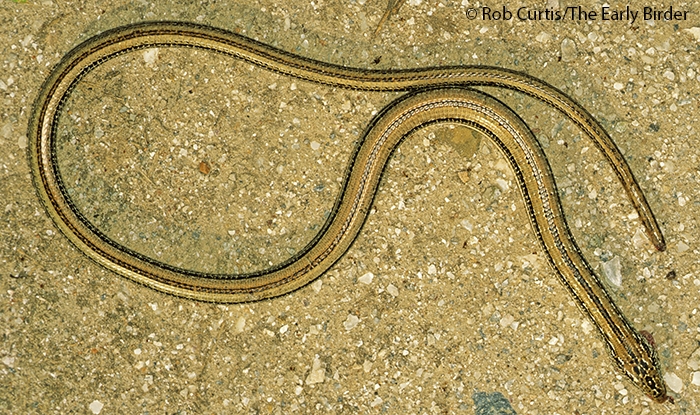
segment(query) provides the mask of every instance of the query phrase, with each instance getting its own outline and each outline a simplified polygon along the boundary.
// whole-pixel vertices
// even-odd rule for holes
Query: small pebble
[[[143,53],[143,59],[147,66],[152,66],[156,61],[158,57],[159,53],[159,49],[157,48],[152,48],[145,50]]]
[[[371,407],[375,407],[381,404],[384,401],[381,399],[382,398],[377,396],[370,404]]]
[[[239,333],[243,331],[245,327],[246,323],[246,319],[244,317],[240,317],[236,320],[235,326],[235,330]]]
[[[104,406],[104,404],[97,400],[96,400],[91,403],[90,402],[89,408],[93,414],[99,414],[103,408]]]
[[[634,235],[633,234],[632,240],[633,246],[638,249],[645,247],[648,242],[646,235],[642,228],[638,228]]]
[[[501,178],[497,178],[496,180],[496,184],[504,191],[510,190],[509,189],[509,185],[507,181]]]
[[[7,122],[0,130],[0,134],[3,138],[8,139],[11,137],[13,129],[12,124],[11,122]]]
[[[683,29],[683,30],[694,36],[695,40],[699,42],[700,42],[700,27],[691,27],[693,28]]]
[[[360,320],[358,317],[352,314],[349,314],[343,324],[345,328],[347,331],[351,330],[357,326]]]
[[[613,259],[603,263],[603,270],[606,277],[609,282],[616,287],[621,287],[622,283],[621,268],[620,261],[619,257],[614,257]]]
[[[500,326],[504,328],[510,325],[514,322],[514,317],[511,315],[507,315],[503,317],[502,317],[499,322]]]
[[[583,320],[581,324],[581,327],[584,333],[586,334],[590,334],[593,329],[592,325],[591,325],[590,321],[586,320]]]
[[[561,53],[562,61],[567,62],[573,61],[577,56],[577,49],[574,41],[566,37],[561,44]]]
[[[691,382],[693,385],[700,386],[700,372],[698,371],[692,373],[692,380]]]
[[[509,401],[502,393],[498,392],[487,393],[477,391],[472,394],[472,399],[474,403],[475,411],[476,415],[516,415],[515,411],[512,407]]]
[[[695,371],[696,371],[700,370],[700,348],[698,348],[692,353],[687,362],[687,366],[691,369]]]
[[[15,358],[11,356],[5,356],[2,358],[2,362],[7,366],[11,368],[14,368]]]
[[[370,284],[372,281],[374,277],[374,274],[370,272],[369,272],[358,278],[358,280],[359,282],[365,284]]]
[[[679,241],[676,247],[678,253],[682,253],[688,250],[689,248],[689,246],[683,242],[681,241],[680,243]]]
[[[535,38],[538,42],[543,43],[547,43],[552,37],[551,35],[545,32],[540,32]]]
[[[322,383],[325,379],[325,369],[322,364],[318,356],[316,356],[313,361],[311,370],[305,381],[306,384],[309,385],[318,383]]]
[[[201,174],[207,175],[210,173],[211,169],[211,168],[208,162],[206,161],[201,161],[199,164],[199,170]]]
[[[466,171],[461,171],[457,173],[458,177],[462,182],[463,183],[467,183],[469,180],[469,175],[468,171],[464,170]]]
[[[682,392],[683,386],[683,382],[675,373],[671,372],[667,372],[664,376],[664,380],[668,386],[673,392],[678,393]]]

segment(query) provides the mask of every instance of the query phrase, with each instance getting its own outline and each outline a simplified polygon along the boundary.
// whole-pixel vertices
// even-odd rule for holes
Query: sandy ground
[[[181,3],[9,1],[0,1],[0,216],[0,332],[0,412],[49,414],[346,413],[436,414],[694,414],[700,404],[699,300],[700,268],[698,262],[700,57],[700,2],[633,5],[637,20],[603,20],[601,3],[580,4],[581,10],[599,12],[587,19],[541,20],[483,20],[483,6],[502,12],[503,3],[410,0],[373,35],[387,4],[366,0],[287,2],[262,1]],[[302,56],[362,68],[408,68],[438,65],[493,65],[522,71],[543,79],[573,96],[603,124],[625,155],[665,232],[669,248],[661,254],[653,249],[609,165],[575,126],[546,106],[520,94],[490,89],[526,120],[550,157],[569,224],[587,259],[605,280],[614,298],[637,328],[653,334],[675,405],[653,403],[617,370],[598,334],[557,279],[530,230],[522,199],[507,164],[490,141],[447,125],[435,126],[410,136],[395,154],[362,234],[340,263],[313,284],[280,298],[250,304],[218,305],[179,299],[130,282],[85,257],[52,223],[36,194],[26,156],[28,115],[40,85],[60,58],[80,41],[115,26],[147,20],[186,20],[228,29]],[[216,54],[176,48],[128,53],[97,68],[76,87],[60,120],[58,164],[77,207],[104,233],[125,246],[175,266],[210,272],[243,272],[261,269],[288,258],[312,239],[331,208],[352,149],[373,114],[399,95],[340,90],[283,77]],[[687,12],[687,20],[643,21],[643,7]],[[525,2],[526,9],[571,12],[563,2]]]

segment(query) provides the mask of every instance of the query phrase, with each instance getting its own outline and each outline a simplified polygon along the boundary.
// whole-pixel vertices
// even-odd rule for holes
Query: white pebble
[[[692,353],[687,362],[688,367],[693,370],[696,371],[700,369],[700,348],[698,348]]]
[[[245,327],[246,321],[247,320],[243,317],[239,317],[236,321],[235,326],[235,331],[239,333],[243,331]]]
[[[316,142],[317,141],[312,141],[310,144],[311,148],[314,150],[318,150],[320,147],[320,143]]]
[[[615,257],[611,260],[603,263],[603,269],[606,276],[609,282],[615,286],[619,288],[622,284],[621,268],[620,261],[619,257]]]
[[[158,57],[159,51],[159,49],[155,48],[151,48],[146,50],[143,52],[143,58],[145,62],[148,66],[153,65],[156,61]]]
[[[437,269],[436,269],[435,265],[431,264],[428,268],[428,274],[431,275],[435,275],[437,273]]]
[[[27,136],[23,134],[18,138],[18,145],[20,148],[21,149],[26,149],[27,145]]]
[[[386,289],[387,292],[394,297],[397,297],[399,293],[398,288],[392,284],[389,284]]]
[[[468,220],[464,219],[460,222],[460,225],[469,231],[471,231],[473,230],[473,226]]]
[[[7,122],[0,130],[0,135],[4,138],[8,139],[11,137],[13,129],[12,124],[11,122]]]
[[[633,246],[638,249],[640,249],[646,246],[648,242],[647,243],[647,238],[645,232],[640,228],[638,228],[632,238]]]
[[[358,278],[358,280],[359,282],[365,284],[370,284],[372,281],[374,277],[373,273],[369,272]]]
[[[15,357],[9,356],[5,356],[2,358],[2,362],[7,366],[13,369],[15,361]]]
[[[345,328],[347,331],[351,330],[357,326],[360,320],[359,317],[356,316],[352,314],[349,314],[343,324]]]
[[[620,90],[624,89],[624,84],[620,83],[621,82],[617,82],[613,84],[613,88],[616,90],[620,91]]]
[[[90,402],[89,408],[93,414],[99,414],[103,408],[105,406],[100,401],[96,400],[91,403]]]
[[[325,368],[323,368],[320,360],[318,356],[315,356],[312,364],[312,368],[308,376],[305,381],[307,385],[321,383],[325,380]]]
[[[370,404],[371,407],[375,407],[381,404],[383,401],[381,397],[377,396]]]
[[[499,179],[496,179],[496,184],[504,191],[505,191],[509,190],[509,186],[507,181],[501,178],[497,178]]]
[[[540,32],[535,38],[538,42],[543,43],[547,43],[550,39],[551,41],[551,35],[545,32]]]
[[[564,62],[569,62],[574,60],[577,56],[577,49],[576,45],[573,40],[569,39],[570,38],[565,38],[561,43],[561,57]]]
[[[692,380],[691,382],[693,385],[700,386],[700,372],[696,371],[697,372],[693,372],[692,376]]]
[[[675,373],[671,372],[665,372],[664,379],[669,388],[676,393],[680,393],[683,388],[683,382]]]
[[[695,40],[700,42],[700,27],[691,27],[693,28],[684,29],[682,29],[695,37]]]
[[[676,247],[678,253],[682,253],[688,250],[689,248],[689,246],[685,243],[681,241],[680,243],[679,241]]]
[[[499,323],[501,327],[505,328],[506,327],[510,325],[514,322],[514,317],[511,315],[507,315],[502,318],[501,319]]]

